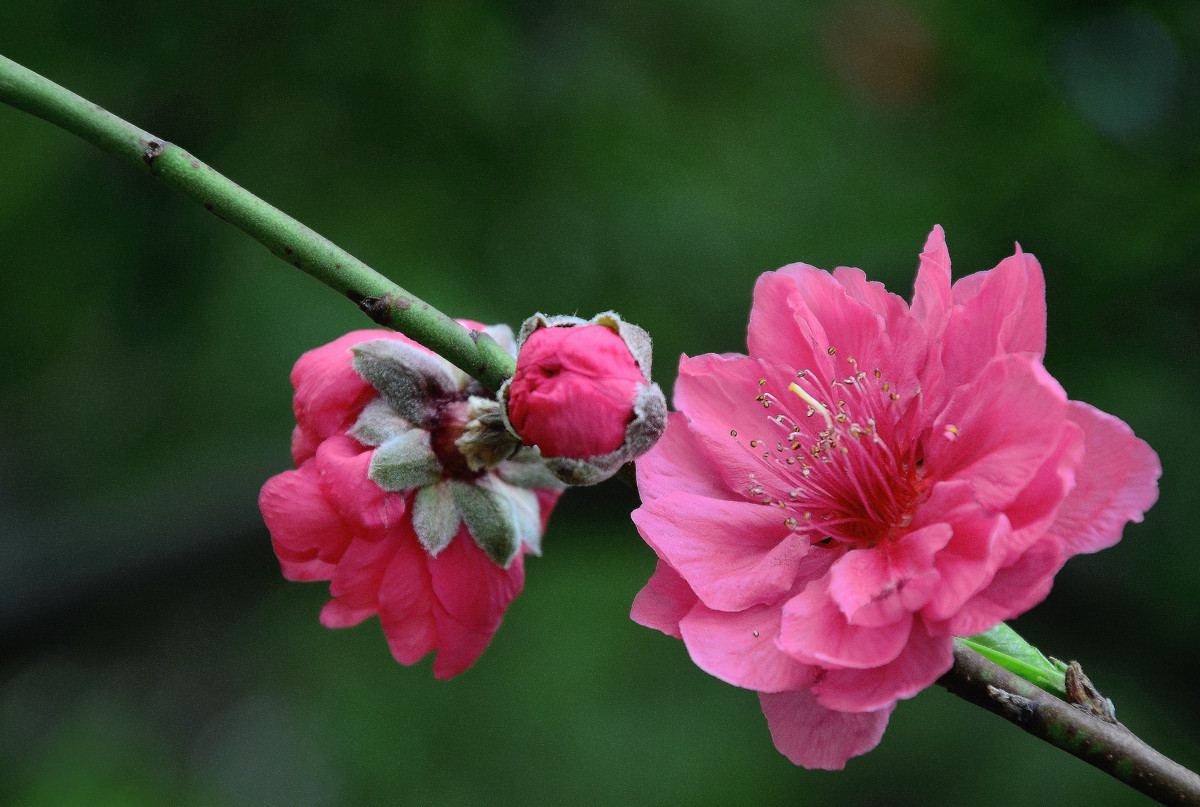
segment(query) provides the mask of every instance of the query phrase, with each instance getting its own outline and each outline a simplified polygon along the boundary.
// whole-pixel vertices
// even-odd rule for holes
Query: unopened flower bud
[[[662,434],[666,419],[666,401],[660,388],[650,381],[651,340],[644,330],[621,320],[614,312],[606,312],[586,321],[575,317],[534,315],[523,324],[518,341],[519,350],[515,374],[499,391],[509,428],[527,445],[537,446],[550,469],[561,481],[576,485],[594,484],[611,476],[625,463],[648,451]]]

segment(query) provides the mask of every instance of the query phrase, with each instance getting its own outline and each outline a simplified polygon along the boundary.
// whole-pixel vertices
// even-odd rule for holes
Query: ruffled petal
[[[638,493],[641,501],[646,502],[675,491],[689,492],[715,499],[739,499],[743,497],[732,492],[716,469],[713,462],[690,429],[686,416],[680,412],[670,412],[663,436],[651,451],[636,461]]]
[[[808,307],[797,277],[801,265],[796,264],[779,271],[765,273],[756,281],[748,331],[749,354],[771,364],[811,370],[824,378],[829,378],[830,357],[827,352],[829,342],[820,320]],[[805,265],[805,270],[821,274],[820,270]]]
[[[795,298],[789,298],[789,303],[797,306],[797,315],[803,317],[809,322],[819,322],[826,339],[813,347],[818,357],[823,353],[827,358],[825,364],[812,367],[796,365],[794,361],[779,362],[767,356],[770,361],[799,369],[811,369],[827,383],[852,368],[845,360],[853,357],[861,366],[870,366],[879,362],[886,354],[885,319],[867,304],[851,296],[843,285],[829,273],[804,264],[793,264],[779,269],[777,274],[793,277],[800,292],[802,303],[796,303]],[[760,355],[751,345],[751,355]]]
[[[821,705],[809,690],[759,694],[759,699],[776,748],[794,764],[813,769],[840,770],[851,757],[863,754],[877,746],[886,728],[894,704],[872,712],[852,713],[833,711]]]
[[[632,513],[632,518],[646,542],[682,576],[705,604],[712,608],[730,611],[776,601],[792,587],[800,561],[810,548],[807,539],[791,531],[784,522],[786,516],[777,508],[756,504],[715,500],[689,493],[672,493],[643,505]]]
[[[976,499],[969,483],[959,480],[935,484],[928,501],[915,513],[913,527],[922,527],[929,524],[947,524],[953,533],[950,541],[936,555],[933,562],[940,575],[940,586],[920,611],[925,617],[934,621],[946,619],[956,613],[966,601],[989,583],[999,562],[995,559],[1012,530],[1005,515],[985,510]]]
[[[1016,254],[1004,260],[993,269],[960,279],[953,287],[954,308],[946,325],[944,344],[944,358],[947,375],[952,387],[967,382],[983,369],[994,357],[1010,353],[1029,352],[1041,359],[1045,354],[1046,326],[1045,285],[1041,267],[1033,256],[1021,252],[1018,245]]]
[[[358,330],[346,334],[327,344],[307,352],[298,359],[291,373],[291,381],[295,391],[293,407],[298,424],[314,442],[319,442],[334,434],[344,432],[352,425],[367,402],[378,395],[369,383],[353,369],[351,348],[355,345],[375,339],[405,339],[395,332],[380,330]]]
[[[438,640],[438,652],[433,668],[434,676],[445,681],[469,668],[486,648],[502,620],[506,609],[523,587],[524,579],[523,560],[519,555],[507,569],[496,566],[464,530],[439,556],[427,560],[436,602],[434,610]]]
[[[427,563],[427,555],[408,526],[401,524],[392,529],[389,542],[394,544],[395,550],[380,584],[378,598],[380,622],[394,658],[401,664],[414,664],[439,645],[434,615],[434,603]]]
[[[900,296],[887,291],[885,285],[878,281],[869,281],[865,273],[861,269],[850,267],[837,267],[831,274],[834,280],[841,285],[847,294],[856,301],[865,305],[882,318],[889,328],[894,323],[908,317],[908,305]]]
[[[955,391],[933,424],[930,436],[925,442],[925,472],[930,479],[964,479],[970,482],[977,498],[985,508],[1002,512],[1016,499],[1058,447],[1061,432],[1065,425],[1066,397],[1058,383],[1029,355],[1011,355],[996,359],[973,381]]]
[[[726,487],[743,498],[761,501],[765,498],[785,499],[793,484],[789,480],[793,473],[784,455],[774,451],[776,443],[786,438],[787,430],[771,419],[780,410],[764,406],[764,392],[790,402],[799,399],[787,388],[796,378],[791,368],[771,366],[752,358],[709,355],[680,360],[680,373],[675,388],[675,406],[687,416],[690,428],[709,460],[709,476],[719,475]]]
[[[360,526],[355,535],[365,538],[380,538],[394,525],[400,523],[407,509],[405,497],[411,495],[411,491],[386,492],[367,476],[374,452],[346,435],[334,435],[325,440],[318,449],[314,462],[320,477],[321,490],[334,509],[346,521]]]
[[[1072,401],[1068,403],[1068,416],[1084,430],[1084,459],[1075,474],[1075,486],[1061,506],[1049,531],[1063,539],[1068,555],[1092,552],[1114,545],[1120,538],[1124,525],[1129,521],[1138,522],[1158,498],[1157,481],[1162,471],[1157,454],[1143,441],[1136,437],[1124,422],[1085,403]]]
[[[378,598],[381,582],[397,548],[395,542],[383,541],[371,541],[355,538],[346,549],[331,578],[330,591],[334,598],[325,605],[320,615],[321,623],[330,628],[350,627],[377,613],[379,608]]]
[[[952,530],[948,524],[936,523],[912,531],[894,540],[885,540],[875,547],[850,550],[831,567],[829,595],[851,624],[868,627],[878,627],[891,624],[925,605],[934,594],[940,581],[940,575],[933,565],[933,556],[951,540]]]
[[[861,669],[879,667],[895,659],[904,648],[913,622],[912,613],[905,612],[893,623],[877,627],[867,627],[850,624],[829,595],[830,575],[810,584],[798,595],[790,599],[783,607],[779,644],[782,650],[804,663],[829,668],[849,667]]]
[[[1051,589],[1054,576],[1066,560],[1061,540],[1055,537],[1047,536],[1027,550],[1015,563],[999,570],[988,586],[967,602],[955,616],[942,625],[931,625],[931,629],[950,635],[967,636],[986,631],[998,623],[1018,616],[1042,601]]]
[[[351,532],[322,495],[314,463],[307,463],[298,470],[285,472],[269,479],[263,486],[259,499],[259,504],[284,575],[287,579],[299,581],[329,580],[335,566],[353,537]]]
[[[638,624],[660,631],[677,639],[681,639],[680,621],[689,613],[699,600],[688,584],[666,561],[659,559],[655,571],[647,583],[634,598],[631,610],[631,619]]]
[[[1076,472],[1084,456],[1084,442],[1083,429],[1069,420],[1063,426],[1056,449],[1046,460],[1038,472],[1005,512],[1013,529],[1006,543],[998,544],[993,553],[995,568],[1007,565],[1045,535],[1050,524],[1056,519],[1059,508],[1076,485]]]
[[[952,306],[951,283],[951,264],[942,227],[936,224],[927,239],[922,253],[915,283],[911,311],[914,318],[921,323],[926,333],[931,339],[940,335]]]
[[[931,635],[922,621],[918,620],[913,627],[907,643],[898,657],[887,665],[865,670],[847,669],[829,670],[813,690],[821,704],[831,709],[850,712],[860,712],[883,708],[899,699],[910,698],[933,683],[951,668],[953,661],[953,637],[941,635]]]
[[[291,453],[294,465],[298,468],[305,462],[314,456],[321,441],[304,430],[301,426],[297,425],[293,430],[291,444]]]
[[[930,340],[920,321],[913,316],[902,297],[887,292],[882,283],[867,280],[864,272],[856,268],[841,267],[833,271],[833,278],[843,286],[851,297],[871,308],[883,320],[884,328],[872,343],[863,347],[861,354],[847,354],[856,358],[858,366],[840,365],[853,373],[858,371],[869,372],[875,367],[887,367],[887,378],[891,385],[900,389],[916,388],[929,352]],[[837,357],[842,358],[840,349]]]
[[[816,680],[820,672],[818,668],[802,664],[778,649],[774,640],[779,631],[780,613],[778,606],[757,606],[735,613],[715,611],[698,602],[679,623],[681,636],[694,663],[704,671],[732,685],[764,692],[775,692],[808,687]]]

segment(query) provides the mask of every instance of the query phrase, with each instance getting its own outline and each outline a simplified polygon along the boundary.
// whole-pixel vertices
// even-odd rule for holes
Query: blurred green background
[[[1048,653],[1080,661],[1129,726],[1173,758],[1200,768],[1196,523],[1200,520],[1200,281],[1200,3],[960,3],[947,0],[596,2],[215,0],[153,5],[125,0],[5,0],[0,5],[0,52],[190,151],[453,315],[516,325],[533,311],[590,314],[613,307],[656,336],[657,378],[669,389],[680,352],[741,351],[752,283],[759,273],[792,261],[859,266],[906,297],[927,230],[945,225],[957,276],[993,266],[1019,242],[1046,267],[1050,313],[1047,366],[1072,395],[1124,418],[1161,453],[1161,501],[1116,549],[1071,561],[1046,602],[1014,625]],[[254,502],[263,479],[289,466],[290,366],[301,352],[368,323],[354,307],[182,197],[46,123],[0,107],[0,805],[780,804],[1145,804],[1143,797],[935,687],[898,708],[880,747],[838,774],[797,770],[774,751],[755,697],[698,672],[680,643],[629,622],[627,608],[654,564],[627,518],[637,499],[616,482],[568,494],[493,645],[470,671],[447,684],[391,660],[377,623],[330,632],[316,622],[326,587],[283,582]]]

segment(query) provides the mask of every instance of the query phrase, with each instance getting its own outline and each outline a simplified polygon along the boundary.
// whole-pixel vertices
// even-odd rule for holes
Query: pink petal
[[[330,589],[334,599],[327,603],[321,613],[321,624],[331,628],[350,627],[377,613],[380,584],[396,550],[396,546],[390,541],[371,541],[355,538],[346,549],[331,578]]]
[[[883,708],[899,699],[910,698],[933,683],[951,668],[953,661],[953,637],[931,635],[922,621],[918,620],[912,630],[905,648],[895,660],[880,667],[864,670],[844,669],[828,670],[822,680],[811,689],[821,704],[831,709],[852,712],[860,712]]]
[[[291,445],[291,453],[294,465],[298,468],[305,462],[315,456],[316,451],[321,441],[304,430],[301,426],[297,425],[293,430]]]
[[[970,383],[956,390],[934,423],[930,437],[925,443],[925,472],[929,478],[944,480],[955,478],[969,480],[980,503],[991,510],[1002,511],[1013,502],[1035,476],[1044,463],[1057,449],[1065,421],[1066,397],[1060,386],[1037,361],[1027,355],[1011,355],[995,359]]]
[[[889,326],[908,317],[908,305],[900,296],[887,291],[883,283],[876,281],[868,281],[865,273],[861,269],[849,267],[837,267],[831,274],[835,281],[842,286],[846,293],[854,300],[865,305],[882,318]]]
[[[806,303],[796,275],[799,265],[793,265],[779,271],[765,273],[756,281],[748,331],[749,354],[771,364],[813,371],[828,380],[830,359],[826,351],[829,345],[825,331],[816,315],[811,312]],[[812,267],[804,267],[813,272],[824,274]]]
[[[852,713],[833,711],[821,706],[811,692],[802,690],[782,693],[760,693],[759,698],[776,748],[795,764],[812,769],[841,770],[850,757],[863,754],[877,746],[883,734],[894,705],[870,712]]]
[[[922,614],[935,621],[948,618],[959,610],[963,604],[989,582],[997,564],[994,549],[997,545],[1003,546],[1011,530],[1006,516],[986,510],[979,504],[967,482],[960,480],[936,484],[927,500],[914,515],[913,527],[939,523],[949,525],[952,531],[951,540],[935,555],[934,564],[940,575],[940,585],[931,599],[921,610]]]
[[[1057,538],[1048,536],[1032,546],[1013,564],[998,571],[988,586],[966,603],[959,613],[941,625],[931,625],[931,629],[957,636],[968,636],[988,630],[999,622],[1015,618],[1043,600],[1051,589],[1053,578],[1065,560],[1062,542]]]
[[[320,612],[319,621],[325,627],[333,629],[353,627],[377,613],[376,607],[362,598],[340,597],[327,601]]]
[[[885,540],[873,548],[864,547],[850,550],[831,567],[829,593],[850,624],[871,627],[878,627],[894,623],[906,614],[920,609],[933,595],[941,577],[933,566],[933,557],[953,536],[949,525],[940,523],[914,530],[896,540]]]
[[[380,583],[378,597],[380,621],[391,652],[399,663],[407,665],[415,663],[436,648],[438,638],[433,614],[434,600],[429,572],[426,565],[428,556],[409,527],[395,529],[391,543],[395,543],[395,552]]]
[[[1048,527],[1056,518],[1060,507],[1076,484],[1077,467],[1084,458],[1084,436],[1082,428],[1069,421],[1064,424],[1055,452],[1050,455],[1036,475],[1006,511],[1013,530],[1006,543],[997,545],[993,553],[995,567],[1007,565],[1012,562],[1030,546],[1045,535]]]
[[[709,459],[709,477],[719,474],[726,487],[743,497],[761,501],[764,496],[785,499],[792,485],[788,481],[792,469],[770,451],[785,436],[787,430],[770,419],[780,410],[765,408],[759,396],[770,393],[789,403],[798,399],[787,387],[796,377],[790,368],[771,366],[754,358],[709,355],[682,359],[675,389],[675,407],[687,416],[691,431]]]
[[[778,274],[788,275],[794,278],[804,301],[797,305],[797,311],[809,322],[818,321],[826,336],[825,342],[816,344],[815,350],[828,356],[825,365],[832,374],[824,375],[822,366],[798,366],[793,362],[783,362],[794,369],[811,369],[829,383],[836,377],[856,372],[845,359],[854,358],[865,369],[883,361],[888,354],[884,330],[885,319],[868,305],[854,298],[831,274],[804,264],[793,264],[778,270]],[[758,353],[752,345],[751,355],[767,355]],[[831,347],[836,351],[832,356],[826,351]]]
[[[495,565],[464,530],[437,557],[427,560],[436,599],[434,614],[437,626],[438,650],[433,667],[434,676],[444,681],[464,671],[473,664],[486,648],[501,622],[507,607],[521,590],[524,580],[523,559],[519,556],[505,569]]]
[[[350,348],[363,342],[381,338],[407,340],[393,331],[375,330],[357,330],[349,333],[327,344],[307,352],[298,359],[291,373],[291,379],[295,392],[293,407],[298,424],[314,440],[318,442],[334,434],[346,431],[354,422],[365,404],[377,395],[373,387],[353,369]]]
[[[1125,522],[1142,522],[1143,514],[1158,498],[1157,480],[1161,475],[1161,465],[1155,452],[1143,441],[1135,437],[1126,423],[1083,402],[1068,402],[1068,416],[1085,430],[1084,460],[1076,471],[1075,486],[1060,508],[1050,531],[1064,540],[1068,555],[1098,551],[1119,541]]]
[[[541,532],[545,532],[549,519],[563,491],[538,488],[532,488],[533,491],[538,501],[541,524]]]
[[[636,595],[631,610],[631,619],[641,625],[658,630],[675,638],[682,638],[679,622],[699,601],[689,585],[666,561],[659,559],[655,571],[647,583]]]
[[[1030,352],[1040,359],[1045,353],[1046,327],[1045,286],[1041,267],[1033,256],[1021,252],[1018,246],[1016,254],[1004,260],[992,270],[961,278],[953,287],[953,297],[956,304],[945,329],[944,362],[952,386],[970,381],[994,357],[1009,353]]]
[[[682,576],[705,604],[719,610],[736,610],[776,601],[791,588],[801,559],[808,552],[809,542],[784,524],[786,514],[778,508],[745,502],[728,502],[679,491],[644,504],[632,513],[632,518],[646,542]]]
[[[738,499],[743,498],[729,490],[710,458],[691,431],[686,416],[679,412],[670,412],[664,435],[651,451],[636,461],[638,493],[643,503],[675,491],[683,491],[718,499]]]
[[[734,613],[714,611],[698,603],[679,623],[682,638],[694,663],[704,671],[730,684],[763,692],[775,692],[808,687],[816,680],[820,669],[802,664],[780,651],[774,641],[779,632],[780,612],[778,606],[758,606]]]
[[[811,583],[798,595],[792,598],[784,605],[779,640],[780,649],[802,662],[828,668],[848,667],[855,668],[872,668],[884,665],[896,658],[905,646],[913,621],[912,614],[906,611],[894,623],[877,627],[851,625],[829,595],[830,574]]]
[[[366,538],[381,538],[390,527],[401,522],[406,512],[405,497],[409,492],[386,493],[366,475],[373,452],[345,434],[340,434],[329,437],[319,446],[314,462],[320,477],[321,490],[338,514],[349,523],[356,525],[355,535]]]
[[[927,239],[922,254],[915,284],[911,310],[914,318],[923,325],[925,331],[932,337],[940,334],[952,305],[951,286],[951,264],[942,227],[936,224]]]
[[[352,538],[352,534],[326,501],[320,490],[316,469],[311,462],[297,470],[285,472],[269,479],[263,486],[259,499],[259,504],[285,577],[291,580],[309,581],[330,579],[335,565]]]
[[[887,368],[887,379],[894,388],[909,389],[917,386],[917,378],[929,352],[930,340],[920,321],[913,316],[902,297],[887,292],[882,283],[867,280],[864,272],[856,268],[840,267],[833,272],[834,279],[841,284],[852,298],[870,307],[886,323],[873,348],[863,347],[864,355],[856,356],[863,372],[868,372],[876,365]]]

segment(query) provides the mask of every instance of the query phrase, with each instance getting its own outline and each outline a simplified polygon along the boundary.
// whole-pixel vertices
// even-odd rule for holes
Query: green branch
[[[0,56],[0,100],[67,130],[190,197],[218,217],[224,219],[267,247],[272,253],[350,299],[377,324],[393,328],[434,351],[494,391],[513,373],[514,361],[491,337],[465,328],[293,218],[256,197],[181,148],[143,130],[7,58]]]

